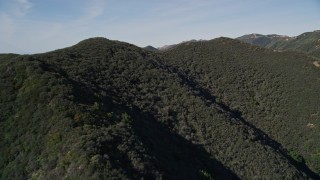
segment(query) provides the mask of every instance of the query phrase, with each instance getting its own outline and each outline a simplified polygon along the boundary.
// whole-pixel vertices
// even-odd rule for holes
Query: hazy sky
[[[320,29],[320,0],[0,0],[0,53],[39,53],[54,50],[72,45],[86,38],[100,36],[110,39],[124,41],[141,46],[152,45],[156,47],[192,39],[212,39],[220,36],[235,37],[250,33],[272,34],[273,33],[294,36],[309,31]]]

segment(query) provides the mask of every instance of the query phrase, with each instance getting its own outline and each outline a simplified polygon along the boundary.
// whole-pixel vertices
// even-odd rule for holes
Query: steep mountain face
[[[255,34],[245,35],[238,38],[237,39],[251,44],[283,51],[284,50],[293,50],[298,51],[305,52],[309,54],[318,58],[320,57],[320,31],[312,31],[314,32],[310,32],[304,33],[296,37],[292,37],[277,35],[267,35]]]
[[[164,59],[168,65],[176,68],[180,71],[186,72],[188,76],[196,81],[220,102],[220,101],[234,111],[241,115],[244,120],[269,135],[269,137],[278,142],[288,149],[291,155],[301,162],[305,162],[309,166],[315,171],[320,172],[320,157],[319,155],[320,145],[318,141],[320,134],[318,130],[320,121],[320,105],[319,101],[320,97],[318,90],[320,87],[320,68],[314,65],[315,60],[302,54],[291,52],[274,52],[271,50],[262,48],[226,38],[220,38],[208,42],[187,44],[176,47],[163,53]]]
[[[312,64],[313,60],[301,54],[279,53],[224,38],[206,42],[192,42],[184,43],[162,53],[156,53],[125,43],[99,38],[91,38],[71,47],[43,54],[5,58],[0,61],[0,84],[2,88],[0,96],[0,179],[74,179],[80,177],[84,179],[234,179],[243,178],[304,179],[320,177],[313,172],[318,170],[319,160],[319,111],[319,69]]]

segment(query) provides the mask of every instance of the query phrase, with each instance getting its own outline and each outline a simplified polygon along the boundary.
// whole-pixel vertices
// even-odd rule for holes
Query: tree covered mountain
[[[154,47],[149,45],[149,46],[144,47],[144,49],[151,51],[155,51],[153,52],[160,51],[158,49]]]
[[[42,54],[2,57],[0,63],[0,84],[2,88],[0,98],[0,179],[195,179],[315,179],[319,178],[320,166],[319,122],[320,118],[319,85],[320,69],[313,64],[314,59],[303,54],[291,52],[277,52],[226,38],[221,38],[209,41],[192,42],[182,43],[162,52],[154,52],[125,43],[101,38],[92,38],[80,42],[74,46]]]
[[[304,52],[308,53],[310,55],[314,56],[318,58],[320,57],[320,32],[319,30],[311,32],[307,32],[295,37],[284,36],[280,35],[271,35],[251,34],[242,36],[238,38],[237,39],[248,43],[260,46],[274,49],[282,51],[285,50],[292,50]]]

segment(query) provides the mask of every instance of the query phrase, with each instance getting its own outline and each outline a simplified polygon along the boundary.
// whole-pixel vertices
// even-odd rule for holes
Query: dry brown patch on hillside
[[[313,63],[316,67],[320,67],[320,62],[318,61],[314,61]]]

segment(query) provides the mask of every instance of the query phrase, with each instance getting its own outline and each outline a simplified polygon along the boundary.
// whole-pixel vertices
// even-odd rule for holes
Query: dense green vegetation
[[[245,42],[256,45],[260,46],[274,49],[282,51],[285,50],[293,50],[298,51],[305,52],[315,57],[320,58],[320,32],[319,30],[317,31],[304,33],[296,37],[292,37],[273,35],[260,35],[260,34],[252,36],[253,35],[247,35],[237,38],[238,39]]]
[[[0,54],[0,60],[7,60],[15,57],[19,55],[18,54],[14,54],[11,53],[7,54]]]
[[[165,52],[164,54],[166,62],[171,66],[175,67],[180,71],[186,72],[189,77],[193,79],[215,96],[217,102],[223,102],[233,110],[239,113],[248,122],[265,132],[288,149],[293,158],[299,162],[303,163],[305,159],[307,165],[311,167],[316,172],[320,173],[320,155],[319,157],[320,144],[318,140],[320,139],[319,125],[320,121],[320,95],[318,91],[320,88],[320,69],[316,67],[312,64],[314,58],[309,58],[302,54],[290,52],[274,52],[271,50],[248,45],[238,41],[225,38],[220,38],[208,42],[200,43],[192,43],[181,45]]]
[[[169,179],[249,179],[253,178],[274,179],[297,179],[320,178],[315,172],[319,172],[319,133],[318,129],[319,121],[319,69],[312,65],[312,60],[301,54],[289,53],[278,53],[225,38],[204,42],[190,42],[178,45],[164,52],[153,52],[125,43],[99,38],[91,38],[71,47],[43,54],[2,58],[0,62],[0,89],[0,179]]]

